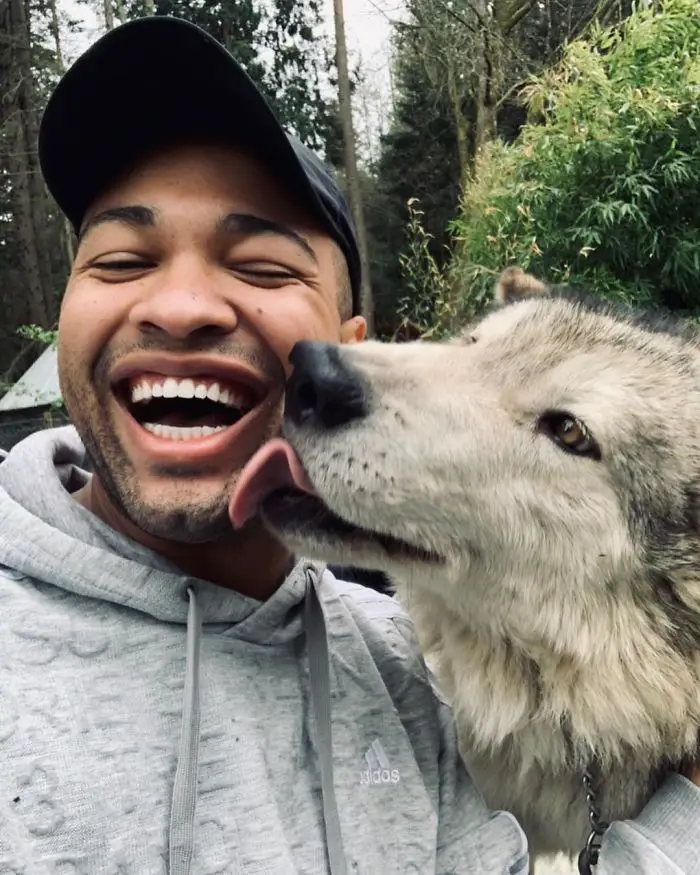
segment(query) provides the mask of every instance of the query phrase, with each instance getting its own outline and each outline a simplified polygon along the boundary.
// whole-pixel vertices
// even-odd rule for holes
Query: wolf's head
[[[395,345],[371,342],[347,348],[303,343],[294,352],[295,373],[289,389],[283,442],[270,445],[250,465],[233,500],[233,516],[240,522],[259,508],[270,529],[299,554],[380,570],[447,605],[463,622],[526,642],[576,651],[617,616],[622,603],[627,611],[653,612],[655,624],[685,650],[697,649],[700,638],[699,510],[700,478],[700,361],[694,328],[574,295],[565,289],[550,288],[516,268],[507,269],[496,284],[496,308],[454,342]]]

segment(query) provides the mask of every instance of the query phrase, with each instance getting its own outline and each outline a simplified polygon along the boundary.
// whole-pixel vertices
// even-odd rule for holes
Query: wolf
[[[424,652],[454,710],[463,755],[489,806],[513,811],[528,835],[534,855],[595,849],[609,821],[636,816],[669,770],[683,771],[698,757],[700,717],[700,341],[697,327],[659,314],[639,312],[544,283],[511,267],[499,277],[492,311],[451,341],[384,344],[373,341],[346,347],[305,342],[293,350],[294,373],[287,391],[284,436],[262,448],[243,473],[232,502],[232,518],[240,523],[258,510],[271,530],[298,554],[386,572],[412,616]]]

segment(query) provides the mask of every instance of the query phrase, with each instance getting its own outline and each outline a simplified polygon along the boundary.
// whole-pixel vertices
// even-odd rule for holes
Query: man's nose
[[[320,342],[303,341],[294,345],[289,359],[294,368],[287,385],[285,414],[295,425],[313,424],[326,428],[335,428],[367,415],[367,408],[364,390],[359,374],[347,363],[339,346]]]
[[[136,303],[131,312],[131,321],[143,332],[148,334],[161,333],[180,340],[184,340],[193,336],[220,336],[233,332],[238,325],[238,316],[234,305],[218,287],[215,277],[203,267],[190,267],[181,271],[171,270],[160,279],[156,287],[148,287],[142,299]]]

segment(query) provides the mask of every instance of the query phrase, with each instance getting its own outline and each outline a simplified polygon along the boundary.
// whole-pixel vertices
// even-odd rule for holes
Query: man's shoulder
[[[348,610],[382,674],[390,673],[404,676],[409,674],[422,684],[432,686],[432,679],[423,658],[413,623],[404,606],[394,597],[357,583],[343,580],[329,575],[334,592]]]

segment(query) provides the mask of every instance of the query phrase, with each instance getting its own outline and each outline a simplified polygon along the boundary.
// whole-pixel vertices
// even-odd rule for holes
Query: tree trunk
[[[350,205],[356,228],[362,270],[361,301],[362,311],[367,321],[369,334],[373,334],[374,311],[370,275],[369,255],[356,153],[355,138],[353,127],[350,82],[348,66],[343,7],[343,0],[334,0],[334,10],[336,49],[336,62],[338,73],[339,111],[343,132],[344,148],[344,162],[347,181]]]
[[[475,131],[475,149],[476,153],[487,142],[495,138],[497,131],[497,109],[503,88],[504,53],[507,49],[510,34],[535,5],[535,0],[494,0],[489,8],[484,0],[478,0],[478,15],[482,37],[482,52],[478,86]]]
[[[24,159],[28,149],[20,113],[15,110],[14,117],[8,124],[7,128],[9,135],[8,140],[11,152],[7,165],[10,174],[15,181],[12,202],[14,219],[16,223],[19,256],[27,305],[26,317],[29,322],[48,328],[51,321],[47,312],[42,279],[35,246],[31,198],[26,163]]]
[[[105,28],[108,32],[114,28],[114,16],[112,4],[112,0],[104,0],[103,4],[104,18]]]
[[[22,72],[21,89],[22,116],[25,128],[26,143],[28,147],[27,166],[36,252],[49,324],[53,324],[58,307],[58,299],[55,292],[47,234],[48,218],[48,194],[41,171],[38,155],[38,112],[36,104],[36,90],[33,75],[31,53],[31,22],[29,0],[22,2],[16,0],[17,14],[23,17],[18,19],[20,39],[18,45],[20,49],[20,68]]]
[[[19,262],[26,299],[26,319],[47,329],[52,322],[53,293],[51,271],[46,235],[47,220],[46,209],[46,194],[38,164],[36,136],[37,127],[31,59],[30,34],[24,0],[10,0],[0,10],[5,38],[0,61],[3,83],[0,105],[0,120],[6,133],[9,152],[6,164],[12,183],[11,196],[12,212],[17,233]]]
[[[60,35],[60,28],[57,10],[57,0],[49,0],[49,8],[51,17],[50,28],[53,36],[57,69],[58,74],[62,77],[65,72],[65,65],[63,57]],[[73,233],[70,223],[64,216],[62,229],[63,235],[63,240],[68,270],[70,271],[74,258]]]
[[[498,89],[496,81],[494,66],[497,60],[493,51],[493,40],[487,26],[482,31],[482,41],[478,83],[476,98],[476,109],[474,150],[477,155],[485,144],[496,137],[496,104],[495,95]]]
[[[460,186],[464,185],[469,175],[471,164],[471,160],[469,140],[469,122],[463,113],[461,92],[456,82],[454,64],[451,59],[447,59],[448,83],[448,88],[455,127],[460,170]]]

